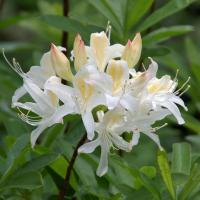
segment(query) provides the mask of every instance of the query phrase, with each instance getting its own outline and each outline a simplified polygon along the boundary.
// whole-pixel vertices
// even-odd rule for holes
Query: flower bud
[[[85,48],[84,42],[79,34],[78,33],[74,41],[73,51],[75,60],[74,59],[74,64],[76,71],[79,71],[80,68],[87,63],[87,56]]]
[[[106,55],[107,52],[106,51],[109,46],[109,40],[106,35],[105,32],[100,32],[102,33],[95,33],[91,34],[90,43],[91,48],[94,55],[95,61],[97,66],[99,70],[99,71],[103,72],[105,68],[107,62]]]
[[[70,64],[69,61],[65,55],[53,44],[51,44],[51,51],[50,49],[51,58],[53,65],[55,71],[58,76],[63,79],[68,81],[72,81],[73,79],[73,75],[70,68]]]
[[[131,68],[135,66],[138,62],[140,58],[142,47],[142,42],[140,33],[137,33],[133,40],[133,41],[128,40],[128,41],[125,47],[124,51],[122,55],[122,59],[126,61],[128,63],[128,67]]]

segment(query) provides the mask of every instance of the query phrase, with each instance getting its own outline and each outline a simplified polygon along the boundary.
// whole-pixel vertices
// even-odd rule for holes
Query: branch
[[[87,138],[87,135],[86,132],[78,143],[73,153],[72,157],[70,161],[67,169],[66,174],[63,185],[59,192],[57,199],[58,200],[64,200],[64,198],[67,193],[69,187],[69,183],[72,170],[76,159],[78,155],[78,148],[85,142]]]
[[[65,31],[62,32],[62,37],[61,46],[66,48],[67,50],[68,35],[69,34]],[[63,16],[67,17],[68,16],[69,8],[69,0],[63,0]]]

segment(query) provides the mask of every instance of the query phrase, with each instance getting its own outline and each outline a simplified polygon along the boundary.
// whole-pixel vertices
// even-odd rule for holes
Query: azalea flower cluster
[[[18,63],[14,59],[12,64],[7,61],[10,65],[23,79],[23,84],[15,93],[12,99],[12,107],[18,109],[20,118],[31,125],[36,127],[31,134],[31,143],[33,148],[41,133],[47,128],[57,123],[62,123],[64,116],[71,114],[80,114],[87,133],[88,142],[79,148],[79,153],[92,153],[99,145],[101,148],[101,153],[99,165],[97,171],[98,176],[104,175],[108,169],[108,155],[111,148],[123,150],[128,152],[132,150],[133,146],[138,144],[141,132],[151,138],[162,150],[158,135],[154,132],[161,127],[153,127],[155,122],[162,119],[171,114],[177,119],[178,124],[183,124],[184,121],[177,105],[182,106],[186,111],[187,109],[179,95],[183,92],[187,82],[178,90],[176,77],[172,80],[169,75],[165,75],[160,78],[156,77],[158,66],[156,62],[149,58],[151,64],[141,72],[134,69],[140,58],[142,46],[141,36],[138,32],[133,40],[129,40],[125,46],[118,44],[110,45],[110,39],[104,31],[99,33],[92,33],[90,39],[90,46],[86,46],[80,35],[76,36],[73,49],[71,53],[71,62],[63,53],[66,49],[52,45],[50,51],[43,55],[40,62],[40,66],[32,66],[28,72],[24,73]],[[25,102],[21,101],[23,96],[29,94],[33,101]],[[127,140],[124,136],[125,131],[131,135],[131,139]],[[64,85],[62,80],[64,80],[68,83]]]

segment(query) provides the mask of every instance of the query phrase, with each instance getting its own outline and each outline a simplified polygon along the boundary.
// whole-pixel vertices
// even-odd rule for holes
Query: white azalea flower
[[[159,79],[155,77],[154,77],[150,80],[146,86],[146,92],[144,89],[143,101],[150,105],[153,110],[156,110],[158,106],[159,107],[164,107],[168,109],[175,117],[177,120],[179,124],[183,124],[185,122],[181,115],[181,114],[176,104],[180,105],[181,106],[187,111],[187,109],[182,99],[178,95],[180,92],[180,90],[175,91],[177,86],[177,80],[171,80],[170,76],[166,75]],[[188,80],[186,83],[187,84]]]
[[[95,131],[96,131],[98,135],[96,139],[81,146],[78,150],[79,153],[90,153],[94,151],[97,146],[101,146],[101,155],[99,165],[97,170],[97,174],[98,176],[102,176],[107,172],[108,168],[108,156],[111,147],[123,150],[128,152],[130,151],[132,147],[130,143],[124,140],[121,136],[121,135],[125,130],[126,119],[125,114],[122,109],[118,108],[115,109],[110,111],[109,111],[104,115],[103,111],[98,111],[98,115],[99,121],[96,125]]]
[[[31,144],[33,148],[34,146],[36,141],[40,134],[48,127],[52,126],[53,124],[60,123],[62,122],[62,118],[66,115],[70,113],[73,113],[73,108],[69,105],[71,104],[67,105],[60,106],[56,95],[50,91],[45,89],[44,90],[44,91],[39,88],[33,81],[27,78],[24,79],[24,84],[23,86],[27,93],[31,96],[34,101],[35,102],[24,102],[26,103],[16,102],[12,105],[18,108],[20,112],[20,116],[22,120],[33,126],[37,126],[37,128],[31,132]],[[38,116],[34,117],[29,115],[30,111],[36,114]],[[23,109],[27,110],[27,114],[25,114],[20,110]],[[61,80],[59,78],[52,80],[58,82]]]
[[[96,68],[90,65],[81,68],[75,76],[73,82],[73,89],[68,86],[64,86],[63,84],[59,83],[50,84],[46,83],[46,88],[50,90],[56,94],[61,101],[62,99],[63,103],[68,103],[68,97],[70,93],[72,100],[72,104],[74,104],[74,111],[82,115],[82,119],[88,135],[88,139],[93,139],[94,135],[94,121],[92,113],[93,108],[94,108],[99,105],[106,105],[106,101],[105,94],[107,90],[109,90],[112,85],[112,81],[111,79],[107,74],[99,72]],[[71,90],[71,92],[68,91]]]
[[[95,64],[100,72],[103,72],[109,60],[117,57],[121,57],[124,47],[123,45],[119,44],[110,45],[110,41],[105,32],[101,32],[99,33],[92,33],[90,37],[90,46],[86,46],[86,50],[89,60],[88,62],[92,64]]]
[[[146,135],[154,141],[162,151],[162,148],[160,144],[159,138],[157,134],[154,132],[159,129],[166,125],[165,123],[162,127],[157,127],[153,128],[154,123],[159,120],[161,120],[171,113],[166,109],[159,108],[156,112],[152,110],[147,113],[142,110],[139,110],[139,106],[137,111],[133,113],[129,112],[127,118],[128,118],[126,126],[127,128],[127,130],[132,131],[133,134],[131,143],[133,147],[134,146],[137,145],[140,137],[141,132],[142,133]]]

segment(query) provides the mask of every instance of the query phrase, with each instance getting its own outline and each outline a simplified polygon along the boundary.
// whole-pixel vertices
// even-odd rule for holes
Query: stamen
[[[187,85],[190,80],[191,77],[188,77],[188,78],[182,86],[176,91],[175,92],[174,94],[179,94],[180,91]]]
[[[5,54],[5,53],[4,49],[2,49],[2,53],[5,60],[10,67],[17,73],[22,77],[24,77],[25,74],[22,70],[19,64],[19,62],[18,64],[14,58],[13,59],[13,64],[11,64],[11,63],[7,58]]]
[[[176,74],[173,80],[175,83],[177,81],[177,77],[179,72],[179,69],[177,69]]]
[[[142,64],[142,68],[143,66],[144,71],[147,71],[145,66],[143,62]]]
[[[180,97],[181,96],[189,90],[191,86],[189,85],[188,84],[187,88],[178,95]]]
[[[163,125],[153,128],[154,133],[155,132],[160,129],[165,127],[169,124],[168,123],[164,123]]]

